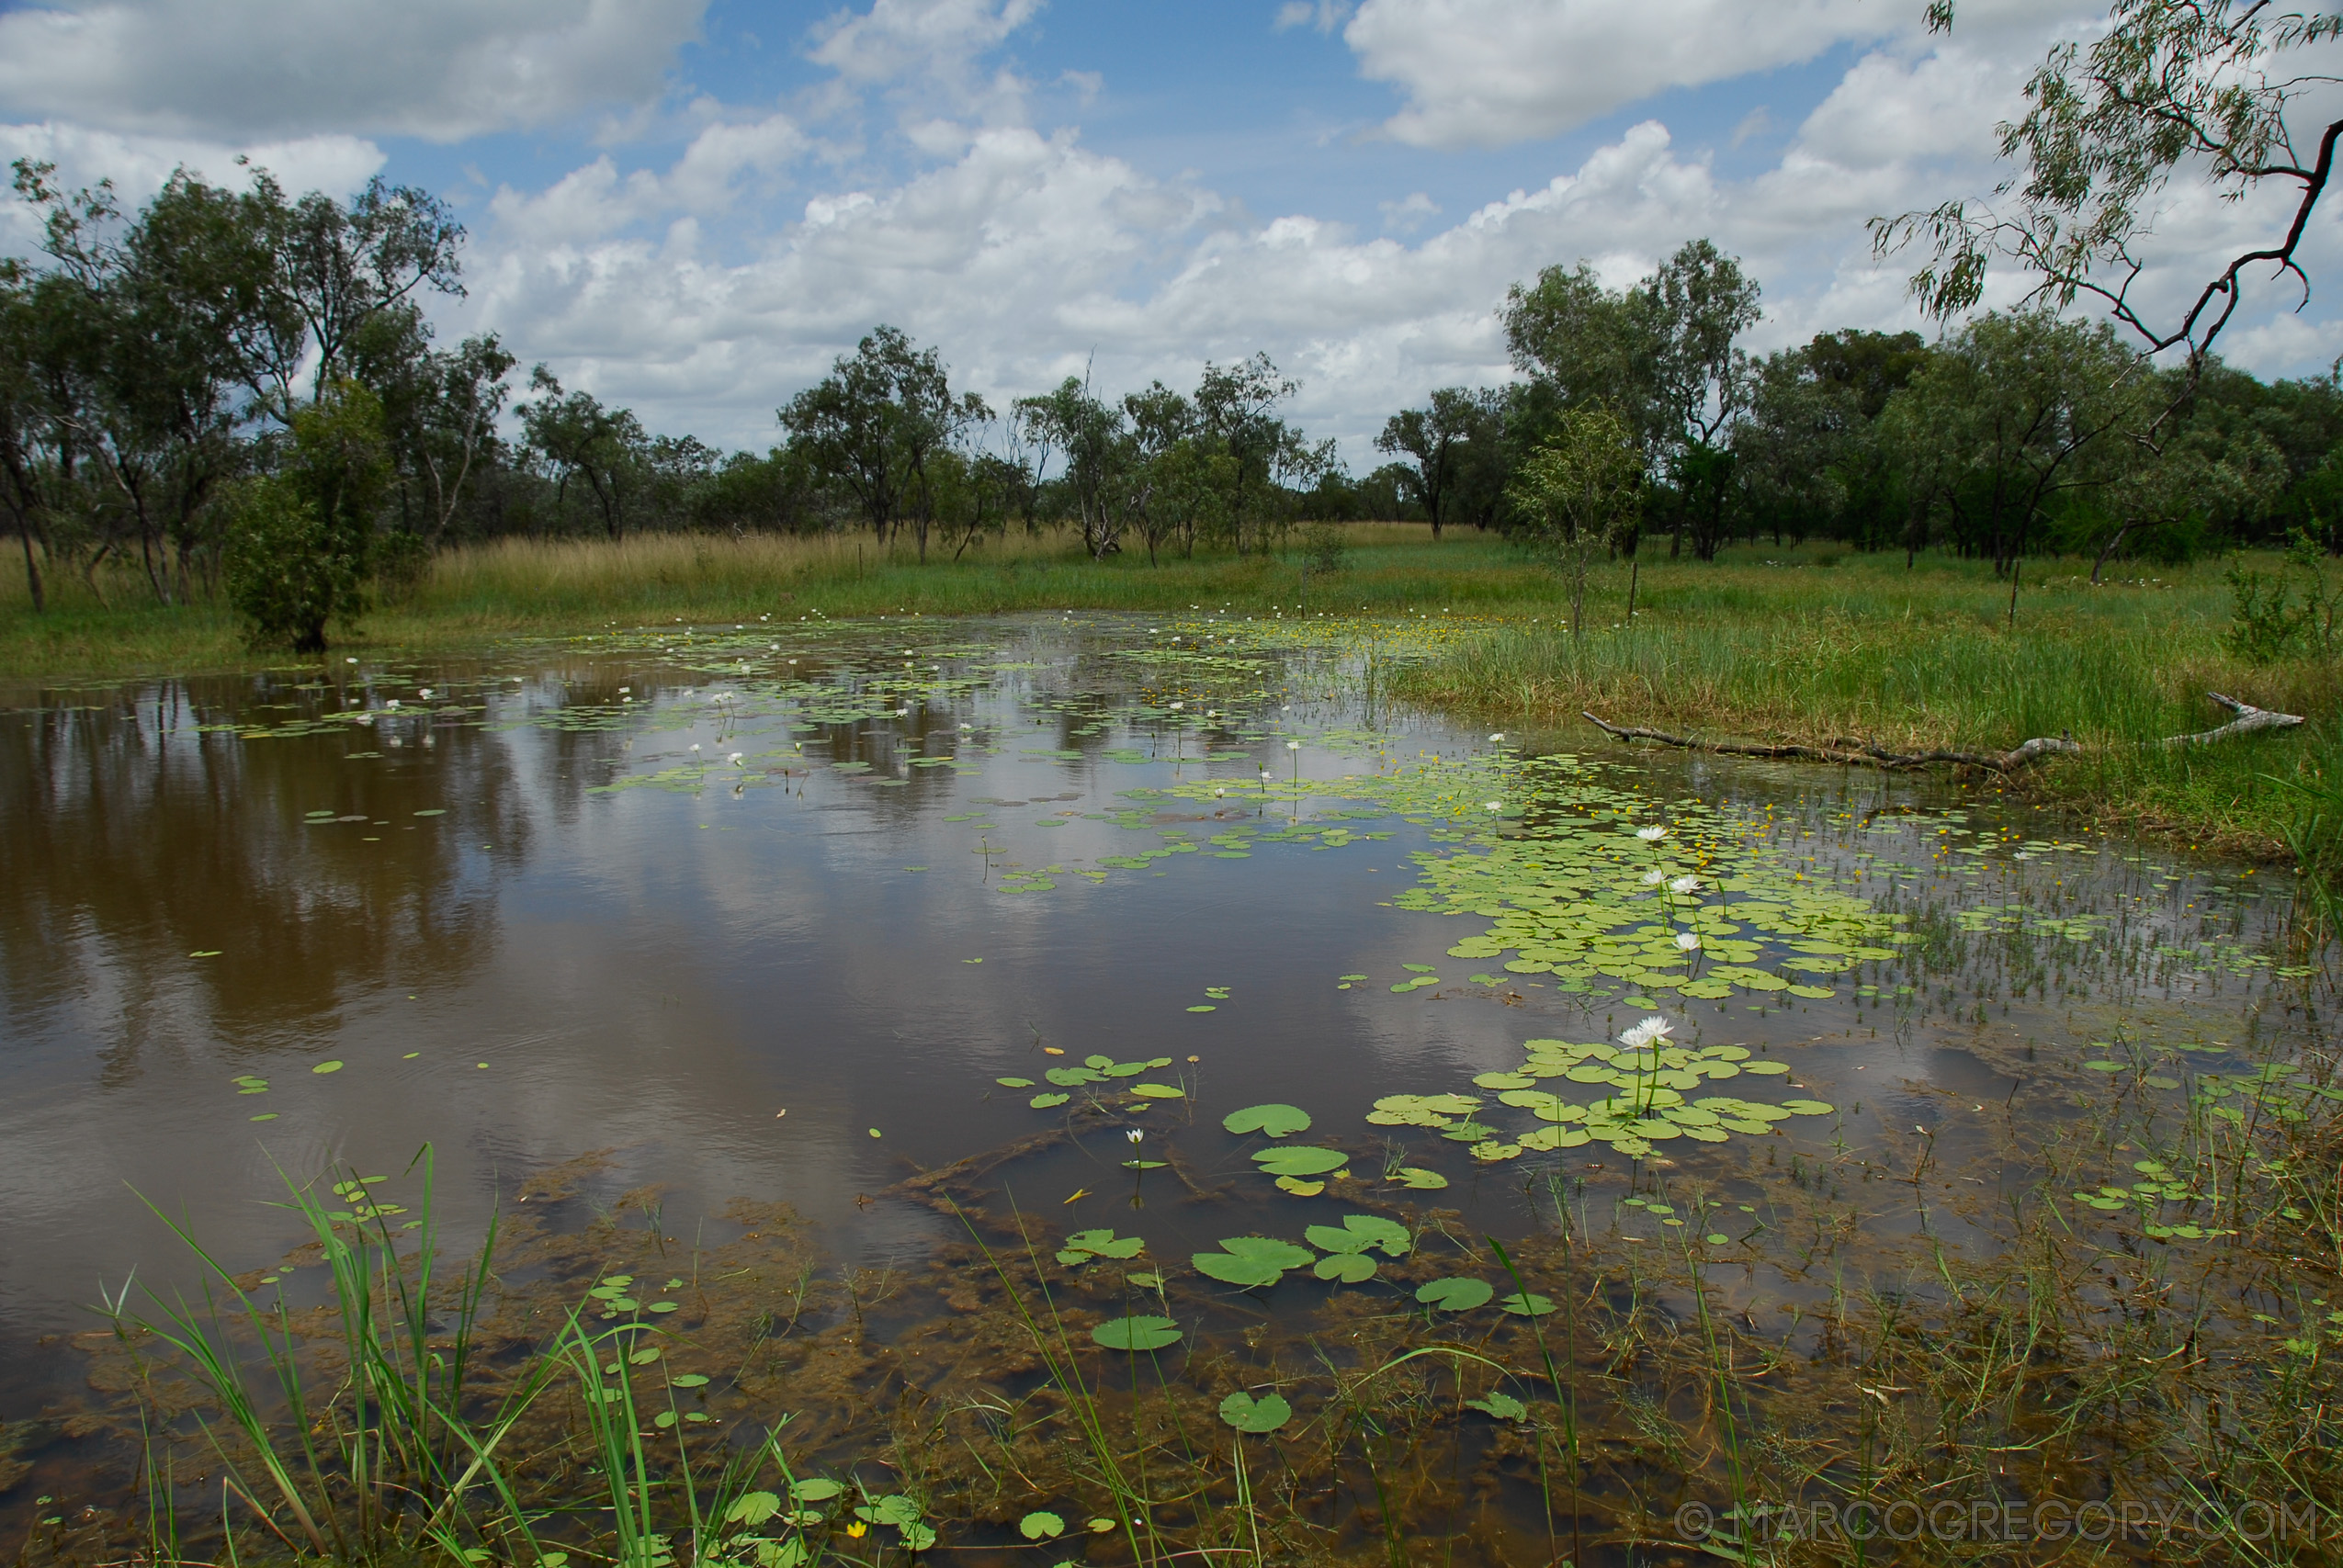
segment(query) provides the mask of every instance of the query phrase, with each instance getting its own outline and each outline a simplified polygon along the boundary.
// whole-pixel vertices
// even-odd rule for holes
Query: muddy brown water
[[[1186,1098],[1105,1119],[988,1172],[998,1201],[1055,1230],[1114,1226],[1172,1268],[1231,1234],[1296,1235],[1358,1204],[1274,1190],[1219,1119],[1241,1106],[1285,1101],[1360,1150],[1395,1133],[1448,1187],[1392,1196],[1442,1208],[1458,1234],[1518,1238],[1554,1229],[1553,1172],[1600,1231],[1637,1170],[1602,1145],[1492,1164],[1420,1131],[1363,1122],[1379,1096],[1470,1090],[1473,1074],[1517,1067],[1527,1038],[1610,1039],[1645,1012],[1628,981],[1581,991],[1445,953],[1489,921],[1397,908],[1425,856],[1449,853],[1491,826],[1426,795],[1287,797],[1262,781],[1339,781],[1530,750],[1582,749],[1619,792],[1728,812],[1756,844],[1924,932],[1901,960],[1841,976],[1829,998],[1657,998],[1691,1035],[1786,1057],[1794,1087],[1837,1110],[1785,1124],[1771,1153],[1906,1173],[1921,1154],[1975,1186],[2013,1117],[2066,1115],[2056,1092],[2090,1040],[2190,1041],[2255,1060],[2315,1044],[2323,988],[2286,943],[2287,886],[2266,872],[2090,837],[1971,784],[1596,750],[1588,736],[1489,738],[1380,701],[1354,638],[1207,618],[1052,617],[663,628],[456,659],[345,660],[248,674],[0,692],[0,1424],[48,1419],[86,1404],[91,1305],[130,1275],[166,1291],[198,1280],[165,1214],[238,1271],[267,1266],[303,1238],[281,1186],[338,1166],[395,1176],[431,1145],[441,1219],[458,1235],[518,1209],[531,1177],[594,1153],[562,1212],[574,1229],[620,1200],[685,1252],[738,1241],[730,1203],[787,1204],[839,1268],[917,1272],[967,1232],[897,1184],[1059,1125],[998,1080],[1102,1055],[1169,1061]],[[0,1506],[10,1540],[110,1461],[53,1427]],[[1262,1307],[1233,1292],[1191,1309],[1192,1345],[1252,1332]],[[1958,1190],[1879,1226],[1969,1236]],[[1745,1148],[1669,1145],[1658,1164],[1684,1175],[1736,1169]],[[1271,1310],[1316,1310],[1335,1287],[1281,1284]],[[1128,1172],[1131,1125],[1180,1170]],[[2041,929],[2075,914],[2099,918],[2085,938]],[[1440,983],[1404,992],[1415,964]]]

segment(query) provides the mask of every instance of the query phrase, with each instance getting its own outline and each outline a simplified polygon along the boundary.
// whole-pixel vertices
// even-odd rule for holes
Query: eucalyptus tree
[[[1998,576],[2009,571],[2054,507],[2091,491],[2111,490],[2144,455],[2127,437],[2153,420],[2159,391],[2153,378],[2130,374],[2134,359],[2106,322],[2084,324],[2039,309],[1987,314],[1945,340],[1887,405],[1887,417],[1920,509],[1947,514],[1956,546],[1991,558]]]
[[[1645,468],[1642,452],[1630,423],[1602,403],[1589,403],[1563,410],[1549,434],[1527,456],[1510,490],[1520,527],[1516,536],[1550,560],[1566,577],[1569,587],[1573,639],[1582,637],[1586,572],[1597,554],[1608,554],[1634,530],[1642,507]]]
[[[1910,281],[1913,293],[1934,317],[1952,320],[1980,303],[1994,262],[2013,262],[2030,279],[2029,301],[2062,308],[2087,298],[2104,309],[2143,355],[2179,351],[2182,370],[2150,434],[2178,414],[2207,367],[2213,346],[2252,288],[2276,286],[2301,309],[2312,288],[2302,249],[2331,179],[2343,118],[2337,118],[2332,69],[2308,70],[2303,52],[2343,38],[2343,15],[2278,11],[2264,0],[2111,0],[2106,25],[2088,45],[2068,41],[2053,46],[2024,87],[2025,114],[1998,127],[2001,154],[2020,165],[1984,202],[1961,199],[1871,222],[1876,252],[1884,255],[1919,241],[1932,253]],[[2175,294],[2149,281],[2157,221],[2172,208],[2175,180],[2238,210],[2269,210],[2258,235]],[[1949,34],[1954,24],[1955,0],[1929,0],[1930,28]]]
[[[1436,543],[1454,512],[1459,491],[1467,487],[1479,453],[1472,449],[1476,441],[1487,445],[1497,436],[1499,426],[1493,415],[1497,393],[1455,387],[1435,389],[1426,408],[1404,410],[1387,419],[1375,444],[1378,451],[1409,458],[1399,470],[1408,497],[1422,507]]]
[[[266,261],[264,281],[268,305],[259,320],[266,330],[260,358],[273,411],[282,416],[295,404],[295,383],[304,365],[310,369],[311,398],[350,370],[349,358],[357,338],[384,313],[401,310],[425,290],[461,298],[460,251],[466,233],[444,200],[416,187],[390,185],[378,175],[346,203],[316,190],[291,199],[270,173],[255,168],[250,192],[240,202]]]
[[[936,350],[915,348],[900,330],[882,324],[860,341],[855,355],[838,356],[829,376],[777,411],[793,443],[802,443],[816,468],[851,491],[882,546],[907,522],[915,535],[920,560],[924,565],[936,502],[929,465],[938,453],[950,449],[970,427],[991,419],[990,410],[973,393],[955,396]]]
[[[1086,551],[1096,560],[1118,550],[1125,513],[1117,500],[1122,470],[1130,458],[1125,412],[1094,395],[1086,378],[1069,377],[1054,391],[1016,400],[1013,411],[1020,426],[1038,446],[1036,471],[1045,470],[1053,449],[1062,465],[1061,484],[1073,500]]]
[[[609,541],[618,542],[651,479],[644,432],[631,410],[607,408],[589,391],[566,392],[548,367],[539,364],[532,372],[530,389],[537,398],[517,409],[529,446],[555,470],[557,505],[565,502],[573,482],[587,491]]]
[[[412,302],[377,312],[353,334],[344,355],[349,376],[373,391],[382,404],[385,435],[395,465],[394,485],[402,524],[428,547],[436,547],[464,502],[475,471],[495,459],[499,446],[497,425],[513,391],[506,378],[517,362],[493,332],[467,337],[450,351],[433,348],[431,328]]]
[[[1710,560],[1724,539],[1734,494],[1734,455],[1726,434],[1747,411],[1753,386],[1749,357],[1737,340],[1760,319],[1760,285],[1705,238],[1684,243],[1642,287],[1656,332],[1654,392],[1663,451],[1674,483],[1676,513],[1691,528],[1696,555]]]
[[[1282,374],[1264,351],[1229,366],[1205,364],[1193,400],[1198,440],[1227,461],[1216,466],[1228,485],[1218,510],[1220,521],[1239,555],[1246,553],[1248,526],[1262,552],[1267,553],[1273,535],[1285,525],[1283,483],[1314,475],[1332,459],[1330,447],[1310,446],[1276,411],[1300,389],[1298,382]]]

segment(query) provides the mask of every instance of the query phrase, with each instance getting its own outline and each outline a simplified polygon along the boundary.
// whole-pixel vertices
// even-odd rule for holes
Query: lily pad
[[[1066,1528],[1066,1521],[1058,1514],[1045,1510],[1038,1510],[1028,1514],[1020,1520],[1018,1529],[1026,1540],[1036,1540],[1055,1538],[1062,1534]]]
[[[1307,1131],[1312,1124],[1310,1115],[1296,1107],[1279,1102],[1249,1107],[1230,1113],[1223,1119],[1224,1129],[1233,1134],[1245,1134],[1258,1132],[1273,1138],[1282,1138]]]
[[[1242,1433],[1260,1435],[1278,1430],[1289,1422],[1293,1414],[1290,1404],[1280,1395],[1273,1393],[1257,1399],[1251,1393],[1241,1391],[1228,1395],[1220,1404],[1217,1413],[1224,1423]]]
[[[1173,1344],[1181,1337],[1181,1332],[1173,1321],[1166,1317],[1148,1315],[1133,1315],[1106,1321],[1092,1329],[1092,1340],[1104,1348],[1135,1352],[1160,1349]]]
[[[1550,1299],[1536,1293],[1515,1293],[1501,1298],[1498,1303],[1501,1310],[1511,1314],[1533,1317],[1546,1315],[1556,1310],[1555,1304]]]
[[[1494,1295],[1493,1288],[1486,1280],[1466,1277],[1451,1277],[1432,1280],[1418,1288],[1414,1294],[1418,1302],[1446,1311],[1458,1312],[1470,1310],[1488,1303]]]
[[[1389,1219],[1378,1216],[1356,1214],[1345,1216],[1341,1226],[1312,1225],[1306,1228],[1306,1239],[1324,1253],[1359,1253],[1375,1247],[1393,1258],[1405,1256],[1411,1248],[1411,1236],[1406,1226]]]
[[[1035,1096],[1029,1100],[1029,1105],[1036,1109],[1048,1109],[1067,1103],[1070,1099],[1070,1095],[1061,1092],[1057,1093],[1046,1093]]]
[[[1222,1239],[1221,1251],[1194,1254],[1191,1260],[1200,1272],[1227,1283],[1250,1289],[1276,1283],[1285,1271],[1312,1263],[1312,1254],[1305,1247],[1270,1238],[1245,1236]]]
[[[1258,1151],[1252,1157],[1269,1175],[1304,1178],[1319,1176],[1341,1168],[1348,1163],[1348,1156],[1341,1151],[1307,1145],[1298,1146],[1285,1145]]]
[[[1373,1259],[1356,1252],[1336,1252],[1319,1259],[1313,1267],[1313,1272],[1318,1279],[1354,1284],[1365,1281],[1375,1274],[1378,1267]]]
[[[1510,1421],[1520,1421],[1527,1416],[1527,1407],[1521,1400],[1499,1392],[1492,1392],[1483,1399],[1466,1401],[1466,1407],[1481,1411],[1499,1419]]]
[[[1137,1097],[1152,1100],[1172,1100],[1184,1098],[1184,1091],[1179,1087],[1149,1083],[1142,1083],[1132,1086],[1128,1092]]]
[[[1393,1178],[1405,1187],[1413,1190],[1431,1190],[1445,1189],[1448,1185],[1447,1179],[1439,1173],[1420,1168],[1401,1167],[1393,1171]]]

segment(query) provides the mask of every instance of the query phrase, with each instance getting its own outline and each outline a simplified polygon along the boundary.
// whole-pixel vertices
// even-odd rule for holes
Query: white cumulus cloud
[[[315,134],[406,135],[448,142],[492,130],[548,124],[612,106],[640,106],[658,97],[678,47],[696,35],[706,0],[52,0],[0,14],[0,114],[25,119],[57,118],[115,131],[203,135],[224,141]]]

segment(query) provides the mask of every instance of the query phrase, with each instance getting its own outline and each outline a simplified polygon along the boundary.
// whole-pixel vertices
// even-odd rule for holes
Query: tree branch
[[[1797,760],[1906,771],[1933,764],[1975,767],[2003,774],[2020,772],[2053,755],[2080,754],[2087,749],[2068,735],[2031,739],[2007,751],[1963,751],[1940,749],[1910,753],[1891,752],[1871,742],[1844,741],[1817,746],[1792,743],[1715,741],[1670,734],[1649,728],[1613,725],[1587,710],[1581,716],[1620,742],[1646,740],[1680,749],[1716,754],[1780,760]],[[2302,716],[2257,707],[2215,692],[2207,696],[2237,716],[2229,723],[2206,731],[2167,738],[2153,744],[2168,749],[2207,744],[2258,731],[2292,728],[2305,722]]]

